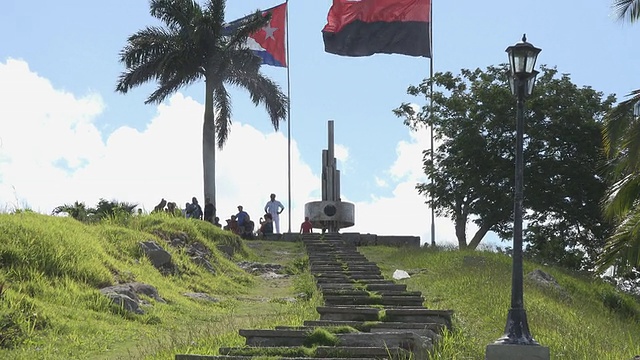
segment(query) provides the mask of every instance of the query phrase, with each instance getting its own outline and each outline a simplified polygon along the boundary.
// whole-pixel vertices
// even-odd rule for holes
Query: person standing
[[[280,201],[276,200],[276,196],[273,192],[270,196],[270,201],[267,202],[264,209],[266,214],[267,213],[271,214],[273,221],[275,225],[275,233],[280,234],[279,223],[279,214],[284,210],[284,206]]]
[[[247,212],[243,210],[243,206],[239,205],[238,207],[237,205],[238,212],[236,215],[236,219],[239,227],[241,227],[241,228],[245,226],[245,222],[249,219],[249,216]]]
[[[202,220],[203,214],[202,208],[201,207],[198,203],[198,201],[196,197],[192,197],[192,204],[188,205],[186,210],[186,214],[188,218],[192,218]]]

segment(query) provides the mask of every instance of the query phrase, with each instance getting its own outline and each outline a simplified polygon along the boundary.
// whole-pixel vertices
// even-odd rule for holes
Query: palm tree
[[[640,19],[640,0],[614,0],[613,5],[614,11],[620,20],[624,21],[627,20],[631,22],[634,22]]]
[[[57,215],[62,213],[66,213],[71,217],[77,220],[82,221],[87,221],[90,210],[86,208],[85,202],[74,201],[76,202],[73,204],[66,204],[58,206],[52,210],[52,215]]]
[[[609,188],[603,202],[604,212],[608,218],[616,220],[618,224],[613,234],[609,239],[601,256],[598,260],[598,264],[601,270],[605,269],[614,264],[638,268],[640,263],[640,118],[636,115],[640,114],[640,90],[635,90],[627,95],[627,99],[616,106],[606,115],[603,136],[605,150],[609,160],[608,174],[612,184]],[[620,21],[629,21],[633,23],[640,20],[640,0],[614,0],[613,5],[614,11]]]
[[[261,12],[257,11],[232,29],[225,29],[225,0],[209,0],[202,6],[193,0],[150,0],[150,14],[165,23],[165,27],[150,26],[131,35],[119,57],[127,70],[120,75],[116,88],[117,92],[126,93],[132,88],[153,80],[157,81],[158,87],[144,103],[160,103],[168,96],[183,87],[204,79],[205,85],[205,105],[203,131],[204,203],[216,205],[215,176],[215,147],[222,148],[229,135],[231,120],[231,107],[230,96],[224,85],[231,84],[247,90],[255,105],[261,104],[266,108],[274,128],[278,129],[280,120],[286,119],[288,98],[281,91],[280,87],[260,72],[261,60],[244,45],[248,37],[266,25],[270,19],[270,15],[263,16]]]
[[[101,198],[98,203],[95,209],[90,209],[89,212],[91,214],[94,221],[98,221],[112,217],[118,216],[120,215],[125,216],[129,216],[134,214],[134,210],[137,206],[137,204],[130,203],[126,202],[120,202],[115,200],[109,201],[105,199]]]

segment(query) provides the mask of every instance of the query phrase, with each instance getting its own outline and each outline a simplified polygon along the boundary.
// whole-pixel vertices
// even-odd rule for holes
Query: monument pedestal
[[[491,344],[486,347],[486,355],[485,360],[550,360],[550,352],[548,347],[537,345],[522,345],[500,344]]]

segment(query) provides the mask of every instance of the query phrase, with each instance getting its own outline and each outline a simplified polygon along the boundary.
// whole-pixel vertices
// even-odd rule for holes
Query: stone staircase
[[[362,360],[385,359],[391,360],[414,359],[419,360],[428,358],[428,353],[439,338],[444,328],[451,328],[451,310],[430,310],[422,306],[423,299],[419,291],[407,291],[406,285],[385,280],[376,264],[367,260],[355,247],[344,242],[339,234],[306,234],[303,239],[309,258],[310,269],[325,300],[325,305],[317,308],[321,319],[305,321],[303,326],[295,327],[281,326],[267,330],[240,330],[239,334],[246,338],[246,347],[220,348],[218,356],[198,355],[176,355],[175,360],[192,360],[219,359],[238,360],[260,358],[295,360],[300,359],[355,359]],[[319,346],[309,347],[309,338],[316,328],[344,328],[348,326],[359,332],[335,333],[336,344],[332,346]]]

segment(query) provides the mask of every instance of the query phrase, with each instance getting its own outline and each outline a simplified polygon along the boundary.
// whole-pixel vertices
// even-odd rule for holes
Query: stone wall
[[[365,246],[378,245],[395,246],[420,247],[420,236],[401,236],[389,235],[363,234],[354,232],[352,233],[341,233],[343,240],[349,244],[353,244],[357,246]],[[300,234],[294,233],[285,233],[283,234],[270,236],[267,240],[298,241],[300,238]]]

